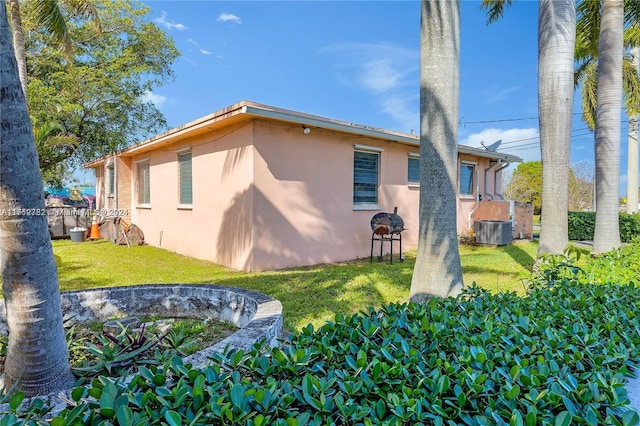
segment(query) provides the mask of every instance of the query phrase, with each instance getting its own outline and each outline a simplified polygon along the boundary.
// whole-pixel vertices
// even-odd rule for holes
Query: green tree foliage
[[[149,7],[137,2],[102,0],[94,2],[101,28],[97,28],[95,20],[85,14],[67,10],[67,31],[71,45],[72,56],[47,29],[38,23],[36,1],[30,0],[23,3],[22,15],[28,63],[28,92],[31,118],[38,123],[56,123],[56,128],[47,133],[48,138],[73,137],[76,143],[45,144],[47,149],[39,149],[40,163],[43,173],[54,171],[63,164],[67,166],[88,160],[123,147],[166,128],[164,117],[154,104],[149,101],[147,95],[173,77],[171,66],[179,54],[170,37],[149,20]]]
[[[542,201],[542,165],[541,161],[536,161],[532,162],[526,162],[519,164],[511,176],[505,188],[504,194],[507,199],[517,201],[528,202],[532,202],[534,207],[534,214],[540,214]]]
[[[541,161],[535,161],[533,162],[525,162],[518,165],[506,184],[504,194],[507,199],[512,200],[533,203],[535,214],[540,214],[542,205],[542,165]],[[571,211],[583,211],[592,208],[593,190],[593,174],[592,165],[585,162],[572,164],[569,174],[569,188],[568,209]]]
[[[569,203],[568,207],[569,211],[587,211],[593,209],[593,196],[594,192],[593,173],[593,165],[587,162],[581,162],[572,164],[570,172],[569,187]]]

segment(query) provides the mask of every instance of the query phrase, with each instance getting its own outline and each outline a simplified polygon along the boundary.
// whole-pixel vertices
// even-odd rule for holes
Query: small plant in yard
[[[132,331],[127,327],[121,326],[121,332],[115,335],[105,332],[89,337],[85,337],[83,344],[74,347],[74,354],[85,350],[86,354],[80,356],[79,365],[73,366],[73,371],[78,375],[84,377],[94,377],[100,374],[120,376],[125,376],[133,371],[133,368],[141,364],[160,363],[160,360],[168,358],[176,352],[164,354],[158,350],[158,346],[169,333],[151,335],[145,332],[145,326],[139,331]],[[72,335],[70,341],[78,341]]]
[[[162,320],[147,319],[139,330],[133,330],[119,323],[119,333],[102,332],[103,323],[99,322],[83,324],[67,322],[67,342],[73,371],[80,377],[79,382],[84,383],[100,375],[120,377],[132,374],[139,365],[162,364],[176,356],[186,356],[212,345],[238,329],[233,325],[211,320],[183,319],[171,320],[170,324]],[[160,323],[167,327],[162,329]]]

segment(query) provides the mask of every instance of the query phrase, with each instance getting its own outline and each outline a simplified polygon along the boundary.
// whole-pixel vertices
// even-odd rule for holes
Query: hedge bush
[[[530,289],[525,298],[512,293],[491,294],[473,285],[456,298],[430,300],[427,304],[393,304],[348,317],[340,315],[317,330],[309,325],[277,349],[258,344],[249,352],[228,352],[214,357],[210,367],[196,370],[176,357],[166,364],[141,367],[129,385],[103,376],[73,390],[70,404],[51,421],[51,425],[241,424],[246,425],[530,425],[608,424],[617,425],[640,425],[638,414],[629,409],[624,381],[640,358],[640,288],[635,284],[640,260],[640,243],[604,255],[580,270],[570,259],[549,257],[539,274],[529,279]],[[42,402],[23,410],[18,409],[21,399],[19,394],[11,399],[11,410],[0,419],[0,424],[42,424]],[[630,269],[636,276],[624,275]]]
[[[569,212],[568,217],[569,240],[581,241],[583,240],[592,241],[594,238],[595,222],[595,212]],[[632,215],[620,212],[619,215],[619,225],[621,241],[627,243],[631,242],[635,238],[640,236],[640,215]]]

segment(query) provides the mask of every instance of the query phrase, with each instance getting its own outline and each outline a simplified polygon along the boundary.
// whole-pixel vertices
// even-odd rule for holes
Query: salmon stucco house
[[[212,261],[238,270],[253,271],[340,261],[369,256],[371,244],[370,220],[377,212],[392,212],[395,206],[404,221],[403,251],[417,246],[419,190],[419,136],[360,125],[244,101],[148,139],[85,165],[96,172],[96,207],[108,212],[116,208],[127,222],[136,224],[144,233],[146,243],[186,255]],[[517,156],[459,145],[458,228],[460,235],[468,231],[476,218],[505,215],[501,193],[501,170],[511,162],[521,162]]]

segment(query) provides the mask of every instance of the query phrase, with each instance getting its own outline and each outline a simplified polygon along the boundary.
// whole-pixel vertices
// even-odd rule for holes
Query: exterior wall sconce
[[[311,132],[310,128],[307,127],[303,125],[303,132],[306,136],[307,135]]]

